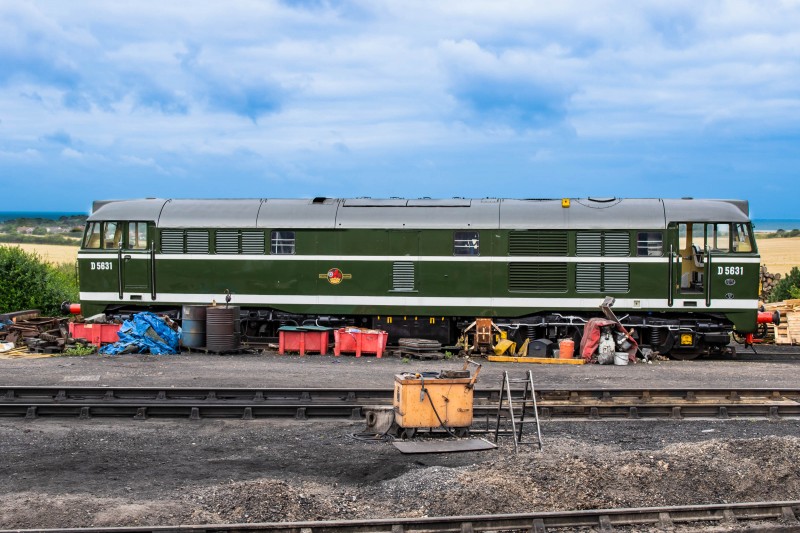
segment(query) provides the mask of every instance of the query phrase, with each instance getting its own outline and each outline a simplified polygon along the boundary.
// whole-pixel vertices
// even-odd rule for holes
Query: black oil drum
[[[193,306],[187,305],[182,307],[182,324],[181,343],[184,347],[193,348],[198,348],[205,347],[206,337],[206,306]]]
[[[219,306],[206,307],[206,347],[210,352],[219,353],[234,351],[239,348],[240,328],[240,308],[236,306],[223,307]]]

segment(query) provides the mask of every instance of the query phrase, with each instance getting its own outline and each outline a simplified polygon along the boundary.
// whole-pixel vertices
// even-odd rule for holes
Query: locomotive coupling
[[[766,324],[771,323],[776,325],[776,326],[780,324],[780,314],[777,310],[771,313],[767,311],[759,311],[757,317],[757,323],[762,324]]]

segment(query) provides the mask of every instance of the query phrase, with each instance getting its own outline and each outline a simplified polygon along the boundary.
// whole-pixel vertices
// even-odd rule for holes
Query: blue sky
[[[311,197],[315,196],[430,197],[553,197],[578,196],[746,198],[757,218],[796,218],[800,177],[800,4],[796,1],[593,1],[525,2],[449,0],[438,1],[255,1],[196,2],[4,1],[0,6],[0,174],[4,210],[88,210],[93,199],[149,197]]]

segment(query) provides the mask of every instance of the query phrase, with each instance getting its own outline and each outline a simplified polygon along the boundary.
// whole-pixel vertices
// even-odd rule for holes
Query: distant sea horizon
[[[20,218],[39,218],[55,220],[63,216],[88,216],[89,213],[83,212],[33,211],[0,211],[0,222]],[[788,231],[794,229],[800,229],[800,219],[761,219],[757,218],[752,221],[756,232],[773,232],[782,229]]]
[[[67,212],[45,211],[0,211],[0,222],[10,220],[21,218],[38,218],[56,220],[63,216],[87,216],[90,214],[86,212]]]
[[[794,229],[800,229],[800,219],[753,219],[754,230],[757,232],[774,232],[780,229],[788,231]]]

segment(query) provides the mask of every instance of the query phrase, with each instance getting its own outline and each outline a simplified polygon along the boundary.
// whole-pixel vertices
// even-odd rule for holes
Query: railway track
[[[360,418],[371,408],[391,405],[393,389],[285,388],[217,388],[101,387],[30,387],[0,386],[0,417],[129,417],[138,419],[155,418],[240,418],[291,417],[302,419],[321,416]],[[544,419],[591,419],[614,418],[640,419],[725,418],[752,417],[767,418],[800,417],[800,389],[771,388],[725,389],[603,389],[587,390],[537,389],[537,398],[540,417]],[[475,389],[474,417],[495,416],[499,399],[497,390]]]
[[[736,361],[763,361],[776,362],[795,363],[800,361],[800,349],[795,346],[790,346],[758,345],[753,348],[744,348],[739,346],[735,354],[732,359]]]
[[[80,533],[112,532],[117,533],[201,533],[269,532],[278,533],[361,533],[365,532],[408,533],[467,533],[475,531],[525,531],[544,533],[549,530],[567,528],[592,528],[602,531],[613,531],[615,527],[637,528],[648,527],[670,530],[677,526],[700,528],[706,526],[728,526],[734,529],[756,522],[770,531],[796,531],[800,526],[797,516],[800,511],[800,501],[765,502],[617,509],[444,517],[407,518],[391,519],[269,523],[101,528],[82,528],[33,530],[12,530],[17,532]],[[3,529],[0,533],[11,533]]]

